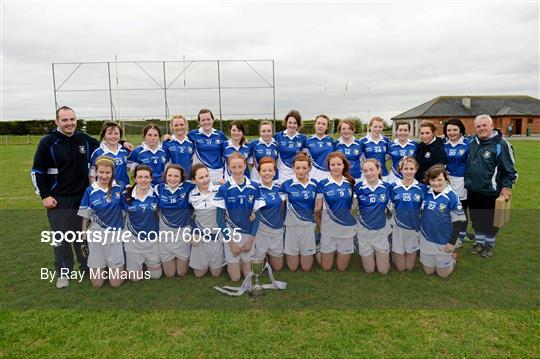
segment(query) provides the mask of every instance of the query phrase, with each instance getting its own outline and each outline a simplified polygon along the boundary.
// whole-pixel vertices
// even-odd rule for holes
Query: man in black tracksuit
[[[493,249],[498,228],[493,226],[495,201],[502,194],[508,201],[512,194],[511,189],[517,178],[517,172],[515,165],[513,149],[509,142],[504,139],[501,132],[493,129],[493,121],[489,115],[480,115],[475,118],[474,122],[476,133],[470,143],[469,155],[464,180],[468,193],[469,210],[472,224],[475,231],[475,243],[472,248],[471,253],[479,254],[484,257],[492,257]]]

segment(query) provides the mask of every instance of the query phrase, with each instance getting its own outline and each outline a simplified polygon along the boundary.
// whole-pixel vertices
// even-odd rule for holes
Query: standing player
[[[246,140],[244,128],[243,124],[239,121],[233,121],[229,126],[229,133],[231,138],[227,141],[223,143],[223,155],[225,159],[225,173],[224,177],[225,181],[229,180],[231,178],[231,174],[228,165],[228,160],[233,153],[237,152],[243,155],[246,160],[250,155],[250,150],[249,145]],[[245,174],[249,179],[250,173],[249,168],[246,165]]]
[[[444,146],[447,162],[446,167],[450,184],[452,190],[458,194],[466,217],[468,205],[467,198],[467,190],[464,185],[464,178],[467,167],[467,163],[469,152],[469,142],[464,138],[465,132],[465,126],[458,118],[451,118],[444,126],[443,130],[446,140]],[[458,239],[456,243],[456,247],[462,246],[467,232],[468,221],[467,216],[465,221],[461,222],[462,227],[459,233]]]
[[[273,137],[272,123],[268,121],[264,121],[260,123],[259,127],[260,139],[249,142],[250,156],[254,165],[251,172],[251,181],[260,182],[259,165],[260,160],[265,157],[270,157],[276,162],[278,158],[278,146],[276,141]],[[278,179],[277,169],[276,171],[274,180]]]
[[[310,271],[313,264],[313,255],[316,251],[315,232],[315,222],[314,213],[316,201],[317,189],[317,182],[309,178],[309,173],[311,165],[311,161],[307,154],[299,152],[291,162],[295,175],[295,177],[286,181],[281,185],[281,189],[285,196],[287,201],[285,223],[286,228],[285,233],[285,239],[284,252],[286,256],[287,265],[290,271],[296,271],[299,263],[303,271]]]
[[[333,152],[333,139],[326,134],[330,123],[328,116],[321,114],[316,117],[315,122],[315,134],[306,139],[306,147],[308,150],[312,160],[312,166],[310,174],[310,178],[320,181],[329,177],[329,170],[327,166],[327,158],[330,153]]]
[[[444,148],[444,141],[440,138],[436,136],[436,126],[432,123],[428,121],[425,121],[420,124],[420,136],[421,142],[418,143],[416,158],[420,167],[416,174],[416,179],[420,182],[425,182],[425,174],[430,167],[436,164],[446,164],[446,156]]]
[[[168,160],[167,153],[161,148],[160,144],[161,132],[158,126],[153,124],[149,124],[144,128],[143,133],[144,141],[141,146],[139,146],[129,155],[128,160],[130,163],[131,168],[135,168],[139,164],[145,165],[151,168],[153,176],[152,181],[152,185],[156,185],[162,182],[162,175]]]
[[[356,140],[354,136],[355,130],[355,126],[353,121],[349,119],[346,119],[339,122],[339,130],[341,137],[333,144],[336,151],[342,152],[349,163],[350,167],[349,171],[351,175],[355,180],[355,182],[359,182],[361,178],[361,165],[360,161],[362,154],[361,146]]]
[[[189,174],[195,150],[194,144],[187,138],[188,124],[187,120],[181,115],[178,114],[173,116],[170,123],[170,127],[173,134],[171,138],[163,142],[162,147],[171,163],[176,164],[182,167],[185,173]]]
[[[362,258],[362,263],[364,270],[368,273],[373,273],[376,267],[380,274],[387,274],[390,268],[389,255],[389,245],[388,236],[391,232],[391,226],[387,220],[386,211],[390,197],[390,185],[381,179],[381,167],[379,161],[373,158],[364,161],[362,171],[366,181],[357,183],[354,188],[358,201],[359,212],[357,237],[358,241],[359,253]]]
[[[404,177],[396,181],[392,186],[391,197],[391,201],[394,211],[392,237],[392,247],[393,261],[398,271],[413,270],[416,263],[417,252],[419,249],[419,236],[420,212],[426,190],[426,186],[415,180],[414,176],[419,167],[418,163],[414,157],[408,156],[401,159],[397,172]]]
[[[220,131],[213,128],[214,117],[211,111],[207,109],[201,109],[198,114],[199,128],[188,133],[188,137],[195,146],[195,154],[194,163],[201,163],[209,170],[210,178],[214,183],[220,182],[223,178],[224,175],[223,170],[224,163],[223,158],[223,145],[227,140],[226,136]]]
[[[188,203],[189,194],[194,187],[192,183],[186,181],[185,173],[182,167],[176,164],[169,164],[165,170],[164,177],[164,182],[155,187],[155,192],[159,197],[160,220],[159,226],[160,231],[159,254],[164,274],[168,277],[172,277],[177,274],[182,277],[186,275],[188,271],[188,264],[191,246],[190,240],[186,236],[192,235],[189,227],[191,214],[189,202]]]
[[[228,160],[228,167],[231,172],[231,178],[220,187],[214,199],[217,208],[216,221],[221,229],[225,240],[224,249],[228,272],[232,281],[240,281],[242,274],[246,276],[251,270],[251,262],[255,255],[254,239],[259,225],[260,217],[258,210],[264,206],[264,202],[260,197],[260,193],[258,185],[252,182],[244,175],[247,164],[244,156],[239,153],[233,153]],[[255,215],[255,220],[251,222],[251,215]]]
[[[274,137],[277,143],[278,147],[279,156],[277,164],[279,177],[277,181],[281,184],[287,180],[293,178],[295,174],[292,168],[292,162],[295,157],[302,149],[306,147],[306,136],[297,132],[297,131],[301,126],[301,116],[299,112],[295,110],[291,110],[285,117],[283,121],[286,130],[275,134]]]
[[[421,231],[420,242],[420,260],[423,265],[425,273],[429,275],[435,273],[439,276],[444,278],[449,276],[453,271],[455,264],[453,256],[455,245],[461,226],[460,222],[465,221],[465,216],[458,195],[453,191],[448,183],[448,175],[443,165],[434,165],[428,171],[426,175],[430,186],[426,194],[423,204],[420,227]]]
[[[159,256],[159,244],[158,239],[159,233],[158,204],[159,199],[154,193],[151,184],[152,178],[152,171],[150,167],[145,165],[138,165],[134,171],[134,179],[135,185],[126,189],[123,196],[123,208],[127,215],[126,227],[128,231],[128,235],[125,239],[124,244],[126,255],[126,270],[128,271],[130,280],[135,282],[148,277],[142,272],[143,264],[146,264],[150,278],[157,279],[161,277],[162,273],[161,262]]]
[[[91,157],[90,172],[90,183],[93,183],[96,179],[96,159],[105,155],[113,159],[114,163],[114,177],[117,184],[122,188],[123,188],[130,183],[127,166],[128,162],[129,151],[122,146],[119,142],[123,136],[123,132],[121,128],[117,123],[111,122],[105,122],[100,133],[100,138],[101,142],[100,147],[93,152]]]
[[[349,171],[349,165],[344,155],[340,152],[332,152],[327,159],[327,165],[330,170],[330,176],[318,183],[318,197],[315,212],[322,210],[320,252],[322,253],[321,260],[321,266],[323,270],[328,271],[332,268],[335,254],[337,250],[336,264],[339,271],[344,271],[347,269],[351,255],[354,251],[354,247],[353,238],[356,232],[356,221],[351,212],[352,203],[354,195],[353,191],[355,182]]]
[[[268,254],[271,267],[275,270],[281,270],[283,266],[284,231],[283,206],[285,198],[278,185],[274,183],[274,180],[277,169],[276,163],[274,159],[270,157],[265,157],[259,160],[259,173],[261,177],[259,185],[261,195],[261,199],[265,201],[265,206],[259,210],[260,216],[260,222],[255,239],[255,247],[256,253],[255,258],[262,259]]]
[[[191,253],[189,265],[194,271],[196,277],[203,277],[209,269],[213,277],[217,277],[221,275],[225,264],[223,248],[223,242],[220,238],[217,221],[217,208],[214,202],[214,198],[219,188],[212,184],[208,169],[202,164],[194,164],[191,169],[190,177],[192,181],[197,186],[189,193],[189,203],[194,207],[194,215],[192,224],[193,232]]]
[[[403,175],[399,171],[399,167],[402,159],[405,157],[415,156],[417,148],[417,144],[409,139],[410,127],[410,122],[401,121],[396,123],[396,139],[388,144],[388,153],[392,160],[392,164],[391,171],[388,178],[388,182],[394,183],[398,180],[403,179]]]
[[[374,159],[378,161],[380,165],[382,173],[382,179],[387,182],[388,176],[388,171],[386,167],[386,159],[388,144],[392,141],[382,134],[384,127],[384,120],[380,117],[376,116],[371,119],[368,126],[369,128],[369,132],[366,136],[359,140],[359,142],[364,159]]]
[[[89,249],[88,265],[90,269],[90,278],[92,285],[96,288],[102,287],[106,278],[108,278],[112,288],[118,287],[124,283],[120,273],[124,270],[124,259],[123,246],[118,236],[123,228],[122,201],[121,196],[122,188],[115,183],[114,176],[115,163],[112,158],[105,156],[98,158],[95,162],[95,168],[97,180],[87,188],[84,194],[77,214],[83,218],[82,231],[90,230],[93,236],[86,236]],[[96,232],[100,232],[101,236],[95,236]]]

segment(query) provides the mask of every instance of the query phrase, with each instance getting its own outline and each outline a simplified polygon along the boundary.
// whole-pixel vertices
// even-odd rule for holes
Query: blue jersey
[[[226,178],[230,178],[232,175],[228,167],[228,160],[234,152],[238,152],[242,154],[246,160],[246,168],[244,174],[245,176],[249,177],[250,172],[247,164],[247,160],[250,155],[250,150],[248,144],[244,144],[238,147],[233,146],[231,139],[223,143],[223,155],[225,159],[226,174]]]
[[[292,168],[292,162],[298,152],[299,152],[306,147],[306,136],[302,134],[296,133],[293,137],[289,137],[286,133],[286,131],[281,132],[277,132],[274,136],[278,146],[279,158],[283,164],[287,167]]]
[[[168,226],[174,228],[179,228],[188,226],[190,222],[191,211],[189,201],[189,194],[195,185],[189,182],[183,182],[173,192],[167,184],[162,183],[155,187],[154,190],[159,199],[159,208],[162,221]]]
[[[397,178],[402,179],[403,177],[399,170],[399,164],[403,157],[415,157],[417,149],[417,144],[409,139],[405,145],[401,145],[397,139],[396,139],[388,144],[388,153],[391,157],[392,161],[392,166],[391,170]]]
[[[360,182],[356,184],[354,190],[358,200],[359,214],[359,223],[364,227],[370,230],[378,230],[384,228],[386,225],[387,220],[386,215],[386,208],[390,199],[391,191],[390,184],[389,184],[380,180],[379,181],[375,188],[370,188],[367,183]]]
[[[309,151],[312,161],[312,166],[322,171],[328,171],[327,158],[330,153],[334,151],[333,144],[333,140],[330,136],[326,135],[324,137],[320,138],[315,135],[313,135],[306,139],[306,147]]]
[[[397,182],[392,185],[391,200],[394,207],[394,219],[397,226],[405,229],[418,231],[420,223],[420,214],[421,208],[427,188],[426,185],[422,184],[415,180],[413,182],[409,187],[405,187],[399,179]]]
[[[96,176],[95,168],[95,164],[97,159],[102,156],[107,156],[114,160],[114,178],[117,184],[123,188],[130,183],[127,166],[128,162],[129,151],[121,146],[119,144],[116,152],[111,151],[105,144],[103,141],[99,147],[92,153],[91,160],[91,176]]]
[[[461,137],[455,146],[448,139],[444,145],[447,160],[446,167],[448,174],[454,177],[464,177],[466,171],[469,152],[469,145],[467,140],[463,137]]]
[[[353,190],[353,186],[344,177],[341,183],[337,183],[332,177],[327,178],[318,183],[318,191],[324,198],[325,209],[332,221],[343,226],[352,226],[356,225],[356,221],[352,215],[351,210],[354,193]]]
[[[96,223],[103,229],[118,230],[123,229],[122,203],[121,194],[122,190],[121,186],[114,184],[111,190],[111,195],[107,196],[107,189],[103,189],[95,182],[85,190],[85,192],[81,201],[78,214],[83,217],[87,218],[91,218],[92,222]]]
[[[312,179],[305,185],[301,184],[295,177],[286,181],[281,185],[281,189],[287,200],[287,211],[292,211],[299,220],[306,222],[314,222],[314,214],[317,192],[317,187],[318,185],[316,181]]]
[[[346,145],[340,137],[334,144],[334,149],[343,153],[350,165],[350,168],[349,172],[353,178],[358,179],[361,177],[361,168],[360,159],[362,155],[362,151],[361,146],[358,141],[354,140],[351,144]]]
[[[271,143],[266,143],[261,137],[257,140],[251,141],[249,144],[250,155],[254,160],[254,167],[258,170],[259,163],[261,159],[265,157],[269,157],[277,161],[278,155],[278,146],[276,141],[273,137]],[[278,179],[278,174],[276,170],[276,174],[274,179]]]
[[[187,138],[182,141],[180,141],[173,136],[170,140],[164,141],[162,145],[163,150],[167,153],[168,158],[171,163],[179,165],[183,168],[187,176],[189,177],[194,151],[195,153],[195,147],[193,143]]]
[[[250,219],[251,214],[255,212],[264,206],[264,201],[261,199],[259,187],[256,183],[252,182],[246,176],[242,185],[236,184],[232,178],[219,187],[218,191],[214,198],[214,202],[217,207],[226,210],[228,227],[232,229],[237,229],[242,233],[247,234],[251,233],[252,227],[252,223]]]
[[[420,228],[422,234],[427,241],[441,245],[446,245],[450,240],[452,232],[452,222],[457,221],[465,221],[465,215],[461,203],[457,194],[448,185],[445,190],[439,194],[435,194],[431,188],[427,190],[423,204],[422,209]]]
[[[227,140],[226,136],[222,132],[215,129],[208,135],[203,132],[201,128],[188,132],[188,139],[195,145],[195,153],[198,160],[208,168],[213,169],[219,169],[223,168],[223,145]]]
[[[366,136],[359,140],[364,158],[367,159],[376,159],[381,165],[382,172],[382,176],[388,176],[388,171],[386,167],[386,162],[387,146],[391,142],[387,137],[383,136],[377,141],[373,140],[369,133]]]
[[[168,158],[166,153],[160,146],[154,150],[152,150],[144,143],[138,147],[132,152],[128,158],[129,162],[133,163],[142,164],[149,166],[152,170],[152,184],[156,185],[162,182],[162,177]]]
[[[146,240],[149,232],[154,232],[157,234],[159,230],[158,207],[159,198],[155,195],[154,191],[151,187],[146,196],[141,199],[135,198],[136,189],[136,185],[133,189],[130,202],[128,202],[127,193],[124,191],[122,206],[123,204],[123,209],[128,215],[127,227],[130,232],[141,240]],[[151,239],[155,239],[152,236]]]
[[[282,210],[282,204],[285,199],[285,197],[278,185],[273,184],[271,188],[266,187],[262,184],[259,184],[259,187],[261,195],[261,199],[265,201],[265,206],[260,209],[260,221],[264,224],[270,228],[276,229],[280,229],[284,227],[284,222]]]

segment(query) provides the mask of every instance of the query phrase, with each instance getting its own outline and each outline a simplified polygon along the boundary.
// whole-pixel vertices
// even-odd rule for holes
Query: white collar
[[[298,181],[298,180],[295,175],[292,179],[292,185],[294,185],[298,184],[305,188],[306,188],[311,184],[313,183],[311,179],[311,178],[308,177],[308,181],[305,185]]]
[[[228,139],[230,140],[227,140],[227,147],[232,147],[238,151],[239,149],[243,147],[247,147],[245,143],[241,145],[240,145],[237,147],[232,144],[232,139]]]
[[[199,133],[204,135],[208,137],[209,137],[214,134],[218,132],[217,131],[215,128],[212,128],[212,130],[210,134],[206,134],[202,129],[203,128],[199,127],[198,130]]]
[[[399,187],[401,187],[407,190],[413,187],[418,187],[419,182],[415,179],[414,178],[412,184],[408,187],[407,187],[403,184],[402,179],[398,179],[395,183],[396,184],[396,188]]]
[[[117,146],[117,150],[115,151],[110,150],[107,146],[105,141],[102,141],[100,144],[100,148],[103,150],[104,154],[110,153],[116,156],[122,149],[122,147],[118,142]]]
[[[437,137],[438,136],[434,136],[434,138],[427,144],[424,145],[429,145],[436,141]]]
[[[384,136],[381,133],[380,138],[380,139],[376,141],[372,138],[370,131],[369,133],[367,133],[365,137],[367,140],[367,142],[372,142],[378,144],[380,142],[385,142]]]
[[[215,186],[211,181],[208,188],[208,191],[211,193],[216,193],[219,188],[219,186]],[[191,195],[205,195],[207,194],[203,194],[199,189],[197,185],[195,185],[195,186],[191,192]]]
[[[377,185],[375,187],[371,187],[368,183],[366,179],[366,181],[361,187],[361,189],[369,188],[372,192],[379,187],[383,187],[384,189],[383,181],[380,179],[379,178]]]
[[[164,183],[164,188],[168,190],[169,192],[174,193],[178,190],[183,186],[185,182],[181,182],[183,183],[180,183],[173,191],[170,186],[167,185],[169,184]]]
[[[447,198],[448,198],[448,196],[447,194],[452,191],[452,189],[450,185],[447,185],[447,186],[443,191],[436,195],[433,190],[431,186],[429,187],[428,192],[429,193],[433,195],[434,199],[442,195],[443,196]]]
[[[347,146],[349,146],[355,143],[356,140],[354,136],[352,138],[352,142],[349,144],[345,143],[342,137],[341,136],[338,140],[338,143],[343,144]]]
[[[230,185],[228,189],[237,188],[242,191],[245,188],[249,186],[251,187],[251,182],[246,176],[242,177],[244,178],[244,185],[241,189],[240,185],[235,182],[233,177],[231,176],[228,181]]]
[[[413,142],[408,138],[407,137],[407,141],[403,146],[399,141],[397,137],[396,139],[394,139],[393,143],[400,146],[404,148],[405,147],[411,143]]]
[[[188,142],[192,143],[191,142],[188,138],[186,134],[181,142],[178,138],[177,139],[173,133],[171,140],[170,138],[171,141],[175,141],[179,143],[179,144],[183,144],[184,142]]]
[[[345,181],[347,181],[345,177],[343,175],[341,181],[342,182],[337,182],[330,173],[328,176],[328,181],[327,185],[331,184],[335,184],[341,187]]]
[[[460,144],[465,144],[465,141],[464,136],[461,136],[456,143],[457,144],[453,144],[449,138],[447,138],[446,143],[447,144],[449,144],[454,147],[455,146],[459,145]]]
[[[152,197],[154,196],[154,192],[152,187],[153,186],[149,185],[148,191],[142,199],[139,200],[142,202],[144,202],[148,197]],[[136,197],[136,185],[135,185],[132,191],[131,196],[133,198],[138,199],[140,199]]]
[[[276,141],[272,136],[270,143],[265,142],[262,137],[259,137],[258,141],[263,144],[267,146],[270,146],[276,143]]]
[[[161,150],[161,143],[158,143],[157,149],[153,150],[150,148],[148,146],[144,141],[141,145],[143,151],[149,151],[153,153],[154,154]]]
[[[299,135],[298,131],[297,133],[296,131],[295,133],[292,137],[287,134],[287,130],[284,130],[283,133],[283,135],[289,138],[289,139],[293,139]]]
[[[324,134],[323,137],[319,137],[315,134],[314,133],[311,137],[310,135],[310,138],[315,138],[319,140],[322,140],[326,138],[326,137],[330,137],[326,134]]]
[[[94,182],[93,182],[91,186],[93,190],[91,191],[94,192],[100,190],[107,193],[108,189],[104,189],[100,187],[97,180]],[[119,187],[119,186],[114,179],[112,187]]]
[[[271,186],[269,187],[265,185],[261,182],[259,183],[259,187],[264,188],[270,190],[272,190],[274,188],[275,184],[275,183],[272,182]]]

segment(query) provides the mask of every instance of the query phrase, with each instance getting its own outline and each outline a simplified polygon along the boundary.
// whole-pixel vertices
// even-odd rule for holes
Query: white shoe
[[[463,245],[463,241],[459,239],[456,242],[455,246],[456,250],[457,248],[461,248]]]
[[[60,289],[61,288],[68,287],[69,285],[69,279],[66,277],[59,277],[57,278],[56,287]]]

